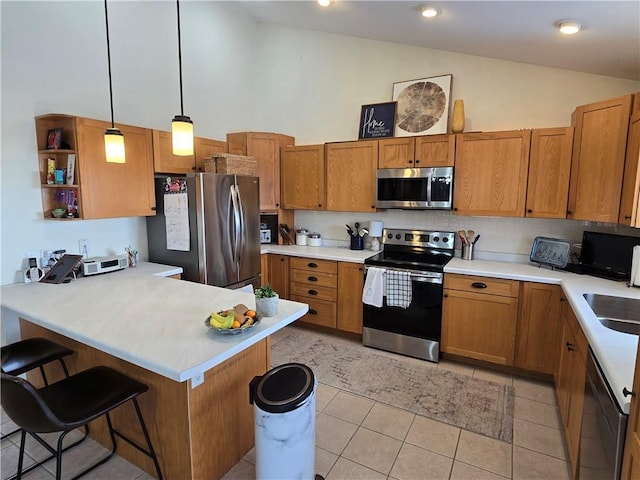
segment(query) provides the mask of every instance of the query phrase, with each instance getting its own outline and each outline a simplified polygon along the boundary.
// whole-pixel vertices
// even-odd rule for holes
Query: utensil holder
[[[357,235],[353,235],[355,236],[351,236],[350,247],[351,250],[363,250],[364,248],[364,237]]]
[[[462,247],[461,258],[465,260],[473,260],[474,258],[474,244],[463,244]]]

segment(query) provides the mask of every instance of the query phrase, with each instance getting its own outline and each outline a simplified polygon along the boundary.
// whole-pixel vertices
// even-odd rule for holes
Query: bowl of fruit
[[[260,321],[260,315],[254,310],[249,308],[243,304],[239,304],[233,307],[234,308],[212,312],[204,321],[205,326],[218,332],[224,335],[234,335],[248,332],[256,326]]]

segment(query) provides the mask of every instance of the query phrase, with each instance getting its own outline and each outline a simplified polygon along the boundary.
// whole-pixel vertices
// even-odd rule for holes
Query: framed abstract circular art
[[[395,136],[397,137],[447,133],[452,74],[440,76],[394,83],[393,88],[393,101],[397,102],[395,126]]]

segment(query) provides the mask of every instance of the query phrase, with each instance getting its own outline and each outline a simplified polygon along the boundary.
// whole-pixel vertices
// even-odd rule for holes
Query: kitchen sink
[[[621,297],[588,293],[583,296],[596,316],[603,326],[624,333],[640,335],[640,300],[636,299]]]

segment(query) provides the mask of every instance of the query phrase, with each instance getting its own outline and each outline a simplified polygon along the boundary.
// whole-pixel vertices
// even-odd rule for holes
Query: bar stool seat
[[[29,382],[19,377],[1,374],[1,402],[7,414],[22,430],[17,478],[21,478],[26,432],[41,433],[61,432],[55,449],[56,463],[56,479],[61,479],[62,453],[62,443],[65,436],[70,432],[104,415],[106,419],[112,444],[111,452],[106,456],[73,478],[78,478],[105,462],[117,451],[116,436],[124,440],[152,459],[159,479],[162,479],[160,467],[138,404],[137,396],[147,391],[148,386],[109,367],[100,366],[85,370],[53,384],[37,389]],[[146,449],[114,428],[109,413],[114,409],[129,401],[133,402],[139,422],[147,444]]]
[[[12,375],[19,375],[27,372],[35,368],[42,368],[45,364],[58,360],[61,364],[66,376],[68,376],[68,372],[64,362],[63,357],[73,354],[73,350],[67,348],[44,338],[31,338],[23,340],[1,347],[1,368],[2,372]],[[44,383],[47,384],[47,379],[42,370]]]

